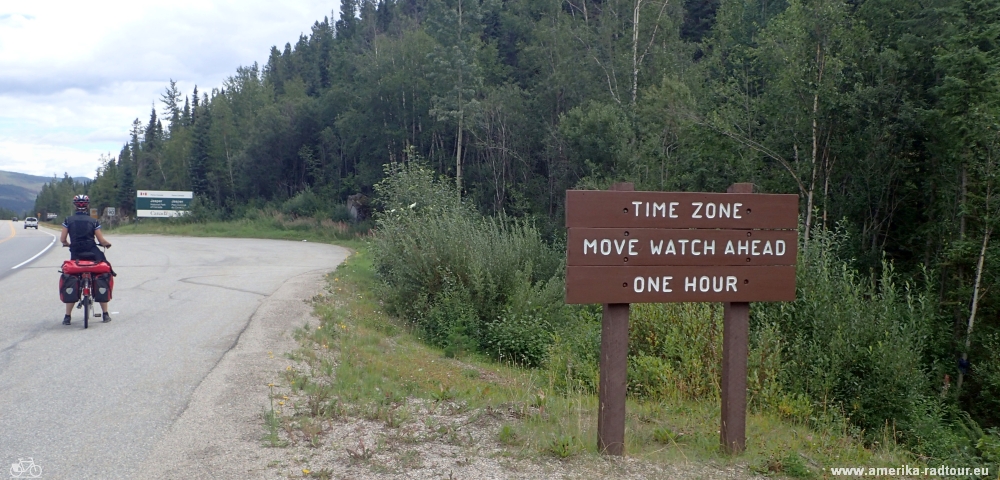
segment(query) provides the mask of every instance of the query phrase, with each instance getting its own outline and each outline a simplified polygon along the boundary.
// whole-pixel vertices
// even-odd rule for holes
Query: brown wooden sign
[[[609,228],[618,227],[653,228],[798,229],[798,196],[783,194],[747,194],[659,192],[598,191],[568,190],[566,197],[566,227],[571,228],[586,227]]]
[[[722,302],[779,301],[791,301],[795,299],[795,266],[629,266],[625,267],[581,266],[567,266],[566,302],[571,304],[612,303]]]
[[[745,429],[749,302],[795,300],[795,263],[797,255],[798,196],[754,194],[752,183],[733,184],[726,193],[635,192],[631,183],[614,184],[611,191],[566,191],[567,256],[566,303],[603,303],[598,420],[598,450],[604,454],[623,455],[625,450],[625,415],[628,357],[629,304],[648,302],[724,302],[720,443],[725,452],[736,453],[745,450]]]
[[[795,265],[797,255],[797,232],[793,230],[735,230],[616,228],[570,228],[567,241],[567,266],[653,266],[676,265],[719,265],[742,266],[767,265]]]
[[[566,303],[634,303],[791,301],[795,295],[795,265],[797,253],[798,199],[796,195],[611,191],[589,191],[569,190],[566,199],[566,223],[568,228]]]

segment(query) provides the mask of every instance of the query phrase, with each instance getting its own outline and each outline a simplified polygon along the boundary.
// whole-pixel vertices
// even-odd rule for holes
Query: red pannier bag
[[[78,275],[87,272],[97,275],[111,272],[111,266],[106,262],[97,262],[89,260],[66,260],[62,266],[62,273],[70,275]]]

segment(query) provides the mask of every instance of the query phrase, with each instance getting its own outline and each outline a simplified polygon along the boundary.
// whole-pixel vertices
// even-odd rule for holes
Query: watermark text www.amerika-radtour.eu
[[[829,470],[832,476],[875,477],[898,477],[902,476],[915,477],[966,477],[970,476],[989,477],[991,468],[985,467],[952,467],[943,465],[932,467],[913,467],[904,465],[899,467],[831,467]]]

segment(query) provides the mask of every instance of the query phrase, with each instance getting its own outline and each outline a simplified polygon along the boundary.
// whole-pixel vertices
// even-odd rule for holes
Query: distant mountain
[[[6,171],[0,171],[0,207],[22,213],[30,212],[34,207],[35,200],[43,185],[52,181],[53,177],[38,176]],[[76,177],[73,179],[79,182],[92,181],[92,179],[85,177]]]

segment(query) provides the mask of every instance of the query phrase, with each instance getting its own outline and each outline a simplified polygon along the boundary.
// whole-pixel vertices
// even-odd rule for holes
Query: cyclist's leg
[[[99,262],[103,262],[108,263],[110,269],[113,276],[117,276],[113,269],[113,267],[107,259],[105,254],[98,246],[94,246],[92,251],[95,255],[96,260]]]

